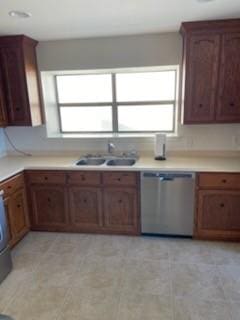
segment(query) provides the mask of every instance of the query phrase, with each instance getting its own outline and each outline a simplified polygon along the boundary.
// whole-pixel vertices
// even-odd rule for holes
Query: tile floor
[[[240,244],[154,238],[141,238],[118,236],[48,233],[35,233],[28,235],[13,251],[14,270],[0,286],[0,312],[10,315],[16,320],[240,320]]]

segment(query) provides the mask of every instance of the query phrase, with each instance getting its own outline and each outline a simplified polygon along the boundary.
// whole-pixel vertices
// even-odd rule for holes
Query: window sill
[[[100,133],[94,134],[95,133],[86,134],[62,133],[58,133],[54,134],[48,134],[47,138],[53,138],[72,139],[105,139],[109,138],[111,139],[118,138],[122,139],[127,138],[151,138],[155,137],[155,133],[125,133],[127,134],[121,133],[110,133],[98,134]],[[178,137],[177,133],[166,133],[167,137]]]

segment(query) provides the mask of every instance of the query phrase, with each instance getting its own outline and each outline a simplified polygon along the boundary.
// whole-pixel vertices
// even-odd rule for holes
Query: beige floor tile
[[[43,256],[32,252],[28,252],[14,251],[14,252],[12,255],[14,270],[17,270],[23,272],[34,272],[40,263],[41,259]]]
[[[201,301],[198,299],[193,300],[191,299],[175,299],[174,308],[174,320],[231,320],[231,317],[229,305],[225,302],[216,301],[212,302],[208,301]]]
[[[138,293],[140,292],[148,294],[163,295],[169,296],[171,292],[171,285],[169,269],[169,263],[163,260],[162,261],[146,260],[125,260],[123,271],[123,291],[127,293],[131,292]]]
[[[81,288],[73,287],[71,291],[67,298],[66,302],[61,309],[61,314],[58,320],[101,320],[99,319],[108,320],[112,320],[116,319],[116,315],[118,307],[120,294],[119,292],[112,289],[106,288],[97,289],[87,288]]]
[[[57,238],[57,233],[45,232],[31,232],[15,247],[14,251],[16,250],[23,253],[23,252],[39,254],[40,255],[44,254],[49,250],[51,246]]]
[[[13,251],[14,270],[0,286],[0,312],[8,312],[17,320],[120,320],[173,320],[173,295],[176,299],[174,320],[239,320],[240,306],[239,308],[240,294],[239,244],[168,239],[97,235],[31,232]],[[229,308],[231,303],[232,319],[229,316]]]
[[[73,276],[77,269],[81,263],[78,257],[71,254],[53,254],[47,253],[42,259],[38,267],[35,271],[33,275],[34,280],[34,284],[37,286],[62,287],[67,288],[71,286]]]
[[[28,287],[23,289],[13,300],[12,302],[4,312],[14,318],[14,320],[55,320],[59,313],[61,307],[64,303],[66,294],[66,290],[62,288],[49,288],[51,287],[43,288],[37,288],[39,287],[31,288]]]
[[[116,258],[90,258],[90,257],[84,260],[79,268],[75,273],[72,279],[72,286],[76,287],[101,289],[102,288],[118,288],[121,286],[122,276],[122,272],[124,263],[122,259]]]
[[[30,270],[29,272],[29,269],[24,269],[20,270],[14,267],[13,269],[7,277],[0,285],[0,313],[3,312],[8,305],[11,300],[17,295],[20,289],[24,286],[30,286],[33,282],[33,275],[34,273]]]
[[[174,295],[181,297],[188,297],[205,300],[225,300],[224,292],[219,278],[219,274],[217,268],[211,265],[198,264],[173,264],[171,267],[171,272],[173,287],[173,291]]]
[[[229,243],[217,242],[215,243],[211,243],[209,246],[210,249],[215,262],[218,265],[240,265],[240,243]]]
[[[169,257],[170,241],[166,239],[146,237],[147,238],[144,238],[135,237],[130,241],[127,252],[127,256],[132,259],[150,259],[157,260],[168,259]]]
[[[165,296],[150,295],[144,294],[139,294],[129,293],[128,295],[124,294],[120,300],[119,310],[117,320],[173,320],[173,308],[171,299]]]
[[[127,252],[130,242],[131,244],[132,237],[119,236],[105,235],[93,235],[92,238],[92,242],[91,249],[89,252],[89,256],[105,258],[111,258],[118,257],[120,258],[125,256]]]
[[[217,267],[220,271],[220,278],[222,282],[225,294],[228,300],[237,301],[238,301],[240,305],[240,265],[224,265]]]
[[[89,235],[81,234],[70,234],[68,233],[66,234],[62,233],[64,234],[59,234],[53,244],[50,248],[48,252],[50,253],[61,254],[72,254],[79,255],[83,257],[88,253],[93,241],[93,237]]]
[[[211,253],[208,242],[205,242],[188,240],[176,239],[178,240],[174,240],[170,241],[170,250],[169,252],[170,256],[170,260],[175,263],[193,263],[200,264],[198,263],[209,264],[214,264],[215,262]]]
[[[237,302],[233,302],[228,305],[230,305],[230,309],[231,315],[232,316],[231,320],[239,320],[240,318],[240,303],[239,301]]]

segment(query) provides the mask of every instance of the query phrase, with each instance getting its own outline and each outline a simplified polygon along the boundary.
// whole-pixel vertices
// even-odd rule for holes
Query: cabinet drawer
[[[99,172],[92,172],[82,171],[79,171],[75,172],[71,172],[67,173],[68,181],[69,184],[86,185],[100,185],[101,183],[101,176]]]
[[[137,174],[132,172],[104,172],[103,175],[103,183],[106,185],[125,185],[129,186],[133,185],[133,186],[137,184]]]
[[[66,180],[66,176],[64,172],[60,172],[42,171],[31,171],[27,173],[28,182],[32,184],[65,184]]]
[[[198,181],[199,187],[206,188],[213,188],[228,189],[226,188],[233,189],[240,189],[240,174],[230,173],[200,173]]]
[[[23,187],[24,185],[24,178],[23,174],[22,174],[15,176],[11,178],[0,184],[0,190],[3,190],[4,192],[4,197],[5,197],[12,194],[13,193],[17,190]]]

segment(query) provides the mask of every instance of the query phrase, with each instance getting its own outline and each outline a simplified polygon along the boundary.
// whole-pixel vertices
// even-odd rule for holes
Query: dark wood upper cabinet
[[[240,19],[234,19],[230,20],[209,21],[199,22],[187,22],[182,24],[181,33],[183,36],[183,54],[182,77],[182,118],[184,124],[224,123],[236,122],[240,122],[240,23]]]
[[[0,65],[0,127],[5,127],[7,124],[7,117],[6,108],[6,104],[4,96],[3,81],[3,73]]]
[[[189,41],[187,41],[185,50],[187,55],[186,58],[186,69],[188,70],[185,77],[185,91],[186,93],[185,98],[184,121],[185,123],[204,122],[214,121],[215,117],[215,101],[216,89],[218,78],[218,61],[220,45],[220,36],[216,35],[194,35],[189,37]]]
[[[226,120],[234,122],[240,122],[240,29],[238,33],[224,34],[222,38],[221,65],[220,63],[219,91],[217,106],[217,115],[216,117],[217,121],[224,121]]]
[[[34,126],[42,124],[42,119],[41,102],[39,80],[37,65],[35,48],[37,44],[36,41],[25,36],[19,35],[21,36],[8,36],[0,37],[0,62],[2,74],[2,84],[5,108],[8,120],[7,123],[10,126]]]

